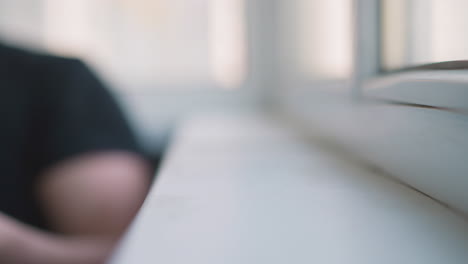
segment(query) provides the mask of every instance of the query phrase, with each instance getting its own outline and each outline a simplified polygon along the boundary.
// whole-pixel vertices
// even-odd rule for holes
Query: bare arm
[[[104,240],[100,240],[96,238],[85,238],[81,239],[51,234],[43,232],[18,222],[18,221],[0,213],[0,263],[11,264],[86,264],[103,264],[112,248],[112,241]]]
[[[149,168],[145,161],[136,155],[122,152],[107,152],[84,155],[62,163],[48,170],[40,178],[37,190],[39,199],[50,224],[59,235],[44,233],[18,223],[0,214],[0,234],[2,229],[1,224],[7,226],[7,234],[10,242],[3,246],[10,249],[4,259],[14,259],[13,263],[48,263],[52,264],[97,263],[103,263],[114,245],[139,208],[146,194],[148,183]],[[0,239],[0,246],[4,243]]]

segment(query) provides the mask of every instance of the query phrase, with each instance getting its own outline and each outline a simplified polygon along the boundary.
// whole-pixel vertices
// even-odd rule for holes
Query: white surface
[[[412,107],[362,101],[354,103],[345,96],[323,93],[310,88],[308,92],[298,91],[289,95],[283,95],[285,99],[282,103],[283,112],[291,119],[298,119],[296,123],[302,126],[308,133],[326,135],[355,155],[387,172],[402,181],[468,215],[468,194],[467,190],[468,182],[468,115],[458,114],[441,110]]]
[[[466,221],[430,199],[391,181],[368,172],[346,161],[338,159],[322,149],[306,144],[285,128],[260,118],[218,119],[214,118],[193,121],[181,128],[156,184],[153,188],[139,215],[110,262],[115,264],[134,263],[196,264],[243,263],[324,263],[328,264],[339,263],[412,263],[436,264],[443,263],[465,263],[468,259],[468,226]]]
[[[466,111],[468,108],[468,74],[468,70],[426,70],[424,71],[412,71],[393,74],[368,80],[363,86],[364,94],[369,97],[400,102],[426,105],[430,106],[452,108]]]

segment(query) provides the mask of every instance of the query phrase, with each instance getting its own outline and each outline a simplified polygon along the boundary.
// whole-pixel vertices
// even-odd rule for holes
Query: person
[[[27,51],[0,43],[0,162],[0,263],[43,264],[103,263],[112,251],[115,244],[140,207],[148,189],[151,167],[136,142],[123,115],[113,98],[91,71],[79,60],[56,57]]]

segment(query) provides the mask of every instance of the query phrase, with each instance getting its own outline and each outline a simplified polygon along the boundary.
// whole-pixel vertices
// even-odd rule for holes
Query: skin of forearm
[[[10,218],[0,215],[0,227],[2,236],[0,239],[0,262],[7,264],[101,264],[105,262],[114,244],[112,240],[101,238],[92,238],[66,237],[40,231],[17,222]]]

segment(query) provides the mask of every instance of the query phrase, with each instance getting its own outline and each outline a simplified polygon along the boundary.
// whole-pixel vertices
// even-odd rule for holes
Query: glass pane
[[[290,49],[294,54],[293,63],[297,65],[297,69],[302,76],[307,79],[341,79],[349,77],[352,69],[352,0],[294,0],[292,1],[282,1],[287,8],[293,9],[289,13],[289,19],[293,23],[287,27],[295,34],[291,37],[293,45]]]
[[[430,63],[458,60],[468,60],[468,34],[465,33],[468,26],[468,16],[466,16],[466,10],[468,10],[468,1],[464,0],[382,0],[382,66],[384,70],[392,70],[407,67]]]

